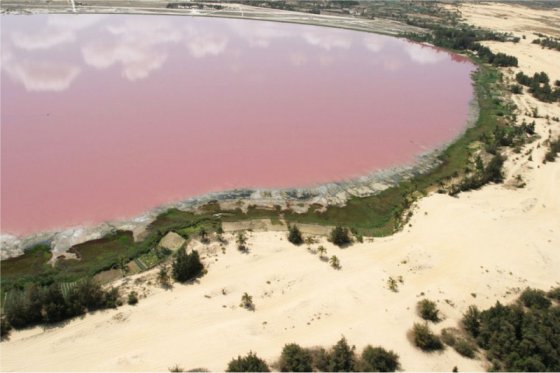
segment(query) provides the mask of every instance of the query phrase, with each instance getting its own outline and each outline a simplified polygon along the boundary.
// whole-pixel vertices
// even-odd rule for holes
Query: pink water
[[[216,191],[242,187],[299,187],[348,178],[413,161],[417,155],[450,141],[464,129],[473,92],[470,79],[474,66],[463,59],[435,49],[394,38],[339,29],[255,21],[183,17],[145,16],[50,15],[2,16],[1,129],[1,232],[20,234],[134,216],[163,203]]]

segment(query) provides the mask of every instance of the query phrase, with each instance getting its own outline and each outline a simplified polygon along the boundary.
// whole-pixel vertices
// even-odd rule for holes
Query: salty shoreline
[[[370,196],[418,175],[427,174],[441,163],[438,158],[447,147],[461,137],[465,131],[476,123],[479,108],[475,96],[469,104],[469,117],[463,131],[454,139],[434,150],[417,156],[417,160],[410,164],[380,170],[350,179],[327,183],[305,188],[259,189],[244,188],[210,193],[160,205],[140,215],[126,219],[118,219],[99,224],[83,225],[58,229],[21,236],[4,233],[0,234],[0,259],[3,260],[23,254],[26,249],[42,242],[51,242],[54,259],[71,247],[80,243],[99,238],[117,230],[132,230],[136,237],[160,214],[172,208],[188,211],[195,211],[206,203],[217,201],[222,205],[235,204],[245,210],[250,206],[269,208],[276,206],[286,207],[290,205],[299,212],[306,212],[312,204],[319,204],[326,206],[344,206],[349,198]]]
[[[266,208],[271,208],[277,205],[283,207],[291,205],[291,209],[297,212],[304,212],[313,204],[319,204],[323,206],[343,206],[349,198],[370,196],[415,176],[428,173],[440,164],[438,157],[448,146],[462,136],[464,132],[476,122],[479,110],[476,96],[469,102],[469,114],[465,125],[461,133],[446,143],[433,150],[417,156],[414,162],[386,169],[380,169],[365,175],[358,175],[353,178],[300,188],[264,189],[256,189],[250,188],[220,191],[163,204],[136,216],[99,223],[84,224],[21,235],[5,232],[0,235],[1,248],[0,258],[5,259],[23,254],[23,250],[41,242],[52,242],[54,257],[59,255],[75,244],[98,238],[117,229],[125,229],[134,231],[136,236],[159,214],[170,208],[175,208],[192,211],[201,205],[210,201],[217,200],[226,205],[238,202],[244,210],[250,205]],[[325,23],[320,26],[335,26]],[[326,17],[330,23],[332,17]],[[363,30],[359,28],[352,28],[358,31]],[[253,18],[264,20],[269,18]]]

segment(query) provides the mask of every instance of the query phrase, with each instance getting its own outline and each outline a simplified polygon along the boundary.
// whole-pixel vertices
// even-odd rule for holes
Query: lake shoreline
[[[28,234],[14,234],[10,232],[4,232],[0,234],[1,249],[0,256],[2,260],[24,254],[25,250],[39,243],[47,242],[53,246],[53,259],[74,245],[104,236],[119,229],[132,230],[136,236],[152,221],[160,214],[171,208],[176,208],[189,211],[195,211],[204,204],[213,201],[231,205],[235,202],[242,204],[245,208],[252,206],[267,208],[291,206],[295,212],[306,212],[311,205],[318,204],[324,206],[343,206],[350,198],[371,196],[416,176],[426,174],[441,164],[439,157],[449,145],[461,138],[466,130],[475,125],[478,118],[479,109],[475,91],[469,103],[469,113],[465,125],[457,136],[435,149],[417,155],[414,161],[397,166],[378,170],[351,178],[299,188],[245,188],[208,193],[162,204],[137,215],[125,218],[119,218],[100,223],[89,223],[46,230]],[[324,17],[324,23],[307,23],[315,26],[338,27],[332,24],[332,17]],[[274,19],[245,16],[243,19],[252,19],[264,21],[279,21]],[[346,25],[346,29],[365,32],[378,32]],[[184,16],[194,15],[203,17],[204,14],[180,14]],[[154,14],[131,11],[130,14]],[[345,17],[333,17],[338,20]],[[20,14],[27,14],[23,10]]]

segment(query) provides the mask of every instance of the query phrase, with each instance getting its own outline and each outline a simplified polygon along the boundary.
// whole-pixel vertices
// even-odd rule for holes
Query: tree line
[[[507,35],[465,26],[461,27],[449,27],[431,24],[428,26],[432,29],[432,33],[420,34],[407,34],[406,36],[414,40],[431,43],[436,46],[453,50],[464,51],[468,50],[476,52],[482,60],[492,65],[501,67],[518,66],[518,61],[516,57],[502,53],[495,54],[487,47],[480,44],[479,41],[488,40],[505,41],[509,40]]]
[[[334,372],[350,372],[354,371],[369,372],[392,372],[400,369],[399,356],[394,352],[380,347],[366,346],[360,354],[356,353],[355,346],[350,346],[343,336],[334,346],[327,350],[321,347],[317,348],[306,348],[294,343],[286,344],[276,365],[281,372],[309,372],[313,371]],[[231,372],[269,372],[270,368],[266,361],[259,358],[254,352],[250,352],[246,355],[235,358],[230,361],[226,371]]]
[[[522,72],[518,72],[515,78],[518,83],[529,88],[529,91],[537,100],[545,102],[554,102],[560,100],[560,82],[557,81],[554,88],[551,87],[548,75],[544,72],[536,73],[531,77]],[[514,91],[520,91],[520,88],[515,88]]]
[[[502,305],[499,301],[493,306],[488,309],[481,311],[475,306],[471,306],[464,315],[462,321],[463,327],[480,348],[484,350],[488,359],[492,364],[491,370],[496,371],[560,371],[560,288],[556,288],[546,293],[541,290],[527,288],[520,296],[517,302],[510,305]]]
[[[116,307],[122,305],[119,295],[118,289],[114,288],[103,290],[100,285],[90,279],[79,282],[65,294],[63,294],[61,284],[54,282],[46,288],[35,283],[28,286],[24,291],[16,292],[12,291],[4,306],[2,321],[2,337],[6,337],[12,327],[17,329],[40,324],[48,324],[60,322],[84,314],[89,311]]]

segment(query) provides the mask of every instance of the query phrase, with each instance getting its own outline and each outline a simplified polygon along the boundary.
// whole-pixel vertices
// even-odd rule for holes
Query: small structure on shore
[[[169,232],[162,238],[158,245],[158,247],[167,249],[172,251],[176,251],[183,247],[186,241],[183,237],[178,234],[174,232]]]

